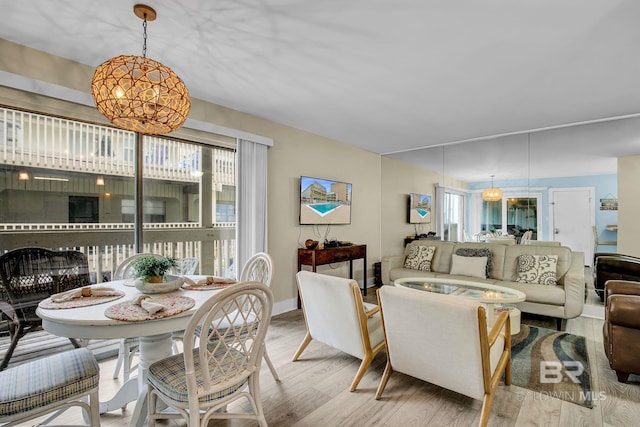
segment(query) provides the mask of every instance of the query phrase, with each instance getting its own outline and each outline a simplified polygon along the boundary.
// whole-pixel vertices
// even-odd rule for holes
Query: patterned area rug
[[[585,337],[523,324],[519,334],[512,336],[512,384],[537,392],[542,395],[537,398],[557,398],[590,408],[593,408],[590,374]],[[527,398],[536,398],[532,393],[531,396],[523,396],[523,400]]]

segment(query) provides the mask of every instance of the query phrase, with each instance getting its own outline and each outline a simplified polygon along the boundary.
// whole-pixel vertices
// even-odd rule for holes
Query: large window
[[[134,133],[114,128],[4,108],[0,108],[0,243],[0,253],[23,245],[24,238],[50,248],[77,248],[90,255],[90,267],[96,281],[106,280],[121,261],[133,252],[135,207],[134,194],[136,183],[135,169],[136,137]],[[200,273],[224,276],[235,258],[235,203],[236,197],[235,150],[163,137],[144,136],[142,150],[144,251],[175,257],[196,257],[200,259]],[[49,234],[34,236],[47,230]],[[58,229],[59,234],[49,232]],[[25,231],[35,235],[26,236]]]
[[[437,231],[443,240],[450,241],[464,241],[465,219],[465,194],[463,191],[447,187],[436,186],[436,193],[437,227]]]

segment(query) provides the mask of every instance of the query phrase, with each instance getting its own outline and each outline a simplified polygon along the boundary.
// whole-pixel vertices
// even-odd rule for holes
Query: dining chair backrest
[[[269,287],[259,282],[243,282],[227,288],[217,293],[208,300],[193,314],[184,334],[184,361],[186,374],[189,404],[192,413],[199,412],[199,398],[230,390],[234,384],[242,384],[251,376],[259,373],[266,334],[270,321],[273,302],[273,296]],[[199,368],[199,375],[196,379],[196,364]],[[207,336],[201,335],[201,331],[208,331]]]
[[[113,280],[118,280],[129,279],[133,278],[133,274],[134,272],[132,267],[133,261],[139,258],[147,256],[154,256],[158,258],[164,258],[160,255],[149,253],[140,253],[131,256],[127,258],[117,267],[113,276]]]
[[[529,230],[522,234],[520,241],[520,244],[524,245],[528,245],[532,239],[533,231]]]
[[[240,275],[239,282],[256,281],[264,284],[270,286],[273,275],[273,262],[271,257],[267,253],[259,252],[252,256],[246,263]]]
[[[199,263],[199,259],[194,257],[189,257],[183,258],[176,259],[176,266],[171,269],[170,272],[177,275],[191,275],[195,274]]]

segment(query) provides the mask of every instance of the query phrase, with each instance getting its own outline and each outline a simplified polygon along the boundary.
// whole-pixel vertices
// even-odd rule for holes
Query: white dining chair
[[[185,330],[184,352],[153,363],[148,369],[148,426],[154,427],[159,419],[184,419],[189,427],[206,427],[211,419],[254,419],[263,427],[267,426],[260,396],[259,377],[265,338],[271,317],[273,298],[270,288],[259,282],[244,282],[221,290],[208,299],[192,316]],[[226,412],[227,404],[242,398],[247,398],[252,413]],[[159,408],[159,400],[174,411],[166,411]],[[208,331],[205,336],[201,331]]]
[[[267,253],[259,252],[252,256],[245,264],[241,272],[239,282],[256,281],[262,283],[270,287],[273,276],[273,260]],[[277,381],[279,381],[279,377],[272,362],[270,361],[265,344],[265,348],[263,352],[263,357],[268,366],[273,377]]]
[[[100,427],[98,390],[99,382],[99,365],[91,351],[85,348],[80,348],[27,362],[0,372],[0,425],[7,427],[31,425],[25,422],[51,413],[51,415],[36,425],[47,425],[63,412],[72,407],[80,407],[84,412],[86,424],[95,427]]]
[[[128,380],[133,370],[136,368],[133,364],[133,360],[138,350],[139,344],[138,338],[133,337],[121,339],[119,343],[118,356],[114,370],[113,378],[118,379],[121,368],[123,371],[123,376],[124,382]],[[132,264],[136,259],[147,256],[155,256],[160,258],[160,255],[148,253],[139,253],[126,258],[115,270],[112,280],[120,280],[133,279],[133,272]]]

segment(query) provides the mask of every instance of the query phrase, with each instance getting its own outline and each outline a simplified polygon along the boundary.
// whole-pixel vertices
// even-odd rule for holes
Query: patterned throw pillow
[[[435,246],[413,245],[409,245],[409,252],[405,260],[404,265],[405,268],[427,271],[427,272],[431,271],[431,261],[433,257],[435,250]]]
[[[487,257],[486,272],[485,277],[489,279],[493,264],[493,254],[489,248],[459,248],[455,251],[455,255],[469,257]]]
[[[558,257],[557,255],[532,255],[524,254],[519,256],[518,257],[518,276],[516,281],[522,283],[531,283],[549,285],[557,285],[557,281],[556,272]]]

